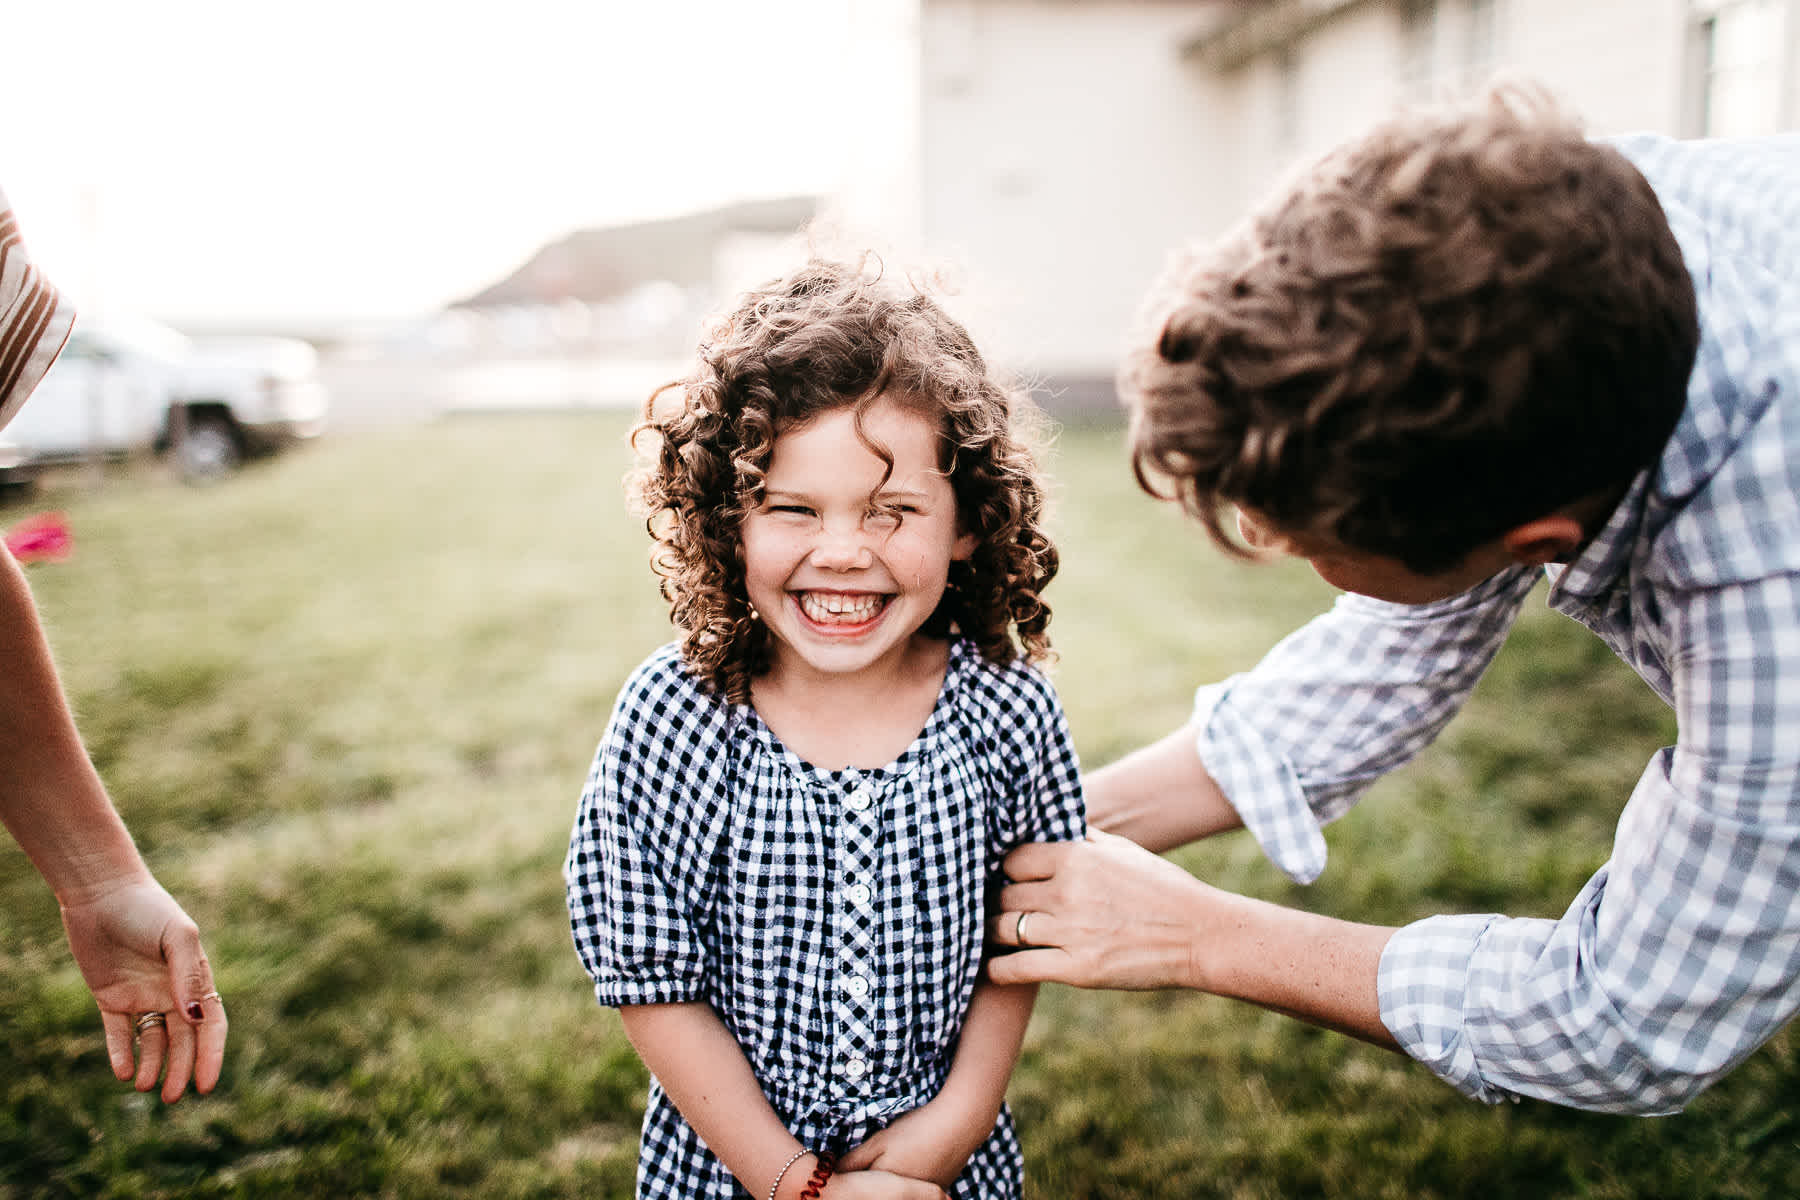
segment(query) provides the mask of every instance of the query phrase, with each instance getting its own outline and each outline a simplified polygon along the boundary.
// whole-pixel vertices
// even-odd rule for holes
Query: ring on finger
[[[1025,931],[1027,918],[1033,914],[1028,911],[1023,911],[1018,915],[1015,925],[1015,934],[1016,942],[1020,945],[1028,944]]]
[[[140,1035],[152,1028],[161,1028],[166,1027],[166,1017],[161,1011],[151,1011],[139,1015],[134,1022],[135,1032]]]

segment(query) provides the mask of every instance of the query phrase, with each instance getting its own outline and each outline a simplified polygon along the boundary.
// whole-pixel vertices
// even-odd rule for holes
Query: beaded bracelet
[[[800,1200],[821,1200],[822,1191],[833,1175],[833,1160],[822,1152],[806,1186],[800,1194]]]
[[[802,1157],[810,1152],[803,1146],[790,1157],[782,1166],[770,1188],[768,1200],[775,1200],[776,1194],[783,1179],[791,1166]]]

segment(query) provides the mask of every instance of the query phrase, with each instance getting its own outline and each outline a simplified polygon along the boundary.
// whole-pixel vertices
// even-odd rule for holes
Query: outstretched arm
[[[1037,991],[1035,984],[1004,986],[986,980],[975,988],[950,1072],[940,1093],[924,1106],[907,1113],[843,1157],[845,1168],[874,1167],[929,1180],[950,1189],[972,1156],[991,1135],[1003,1104],[1005,1091],[1019,1053]]]
[[[0,818],[56,894],[73,955],[99,1006],[114,1074],[148,1092],[162,1076],[164,1100],[178,1100],[191,1080],[199,1092],[210,1092],[220,1076],[227,1023],[195,925],[150,875],[84,751],[60,684],[23,575],[10,553],[0,550],[0,757],[8,782],[0,792]],[[133,1065],[134,1014],[166,1013],[166,1030],[150,1029],[138,1040],[141,1061]]]
[[[1186,724],[1165,737],[1087,775],[1083,779],[1089,826],[1128,838],[1152,851],[1161,852],[1216,833],[1243,827],[1241,819],[1201,761],[1197,747],[1198,729]]]
[[[1055,981],[1090,988],[1150,989],[1182,987],[1246,1001],[1392,1049],[1400,1048],[1381,1020],[1376,979],[1381,955],[1394,929],[1346,922],[1275,905],[1211,887],[1171,863],[1121,837],[1094,832],[1082,843],[1024,845],[1007,858],[1005,869],[1010,879],[988,933],[1000,945],[1016,945],[1019,914],[1029,912],[1027,949],[991,960],[989,978],[1002,983]]]
[[[700,1002],[621,1006],[620,1012],[628,1038],[684,1118],[741,1183],[755,1197],[774,1195],[777,1200],[792,1200],[800,1195],[817,1159],[808,1153],[796,1160],[792,1157],[805,1148],[792,1136],[766,1098],[742,1049],[710,1005]],[[944,1193],[934,1184],[877,1170],[862,1170],[834,1176],[824,1193],[831,1200],[944,1200]]]

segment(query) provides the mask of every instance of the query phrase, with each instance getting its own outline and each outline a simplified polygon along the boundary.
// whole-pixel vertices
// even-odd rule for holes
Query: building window
[[[1757,136],[1777,131],[1784,124],[1788,0],[1692,0],[1695,23],[1695,92],[1689,123],[1694,134],[1718,137]]]

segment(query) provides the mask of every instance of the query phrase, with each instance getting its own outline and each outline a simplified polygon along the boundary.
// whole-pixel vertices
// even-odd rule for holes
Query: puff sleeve
[[[598,1001],[608,1006],[683,1002],[703,998],[706,968],[700,935],[718,869],[718,851],[730,805],[729,705],[707,693],[683,667],[673,645],[659,651],[633,672],[620,693],[584,786],[564,865],[567,904],[577,953],[593,980]]]

